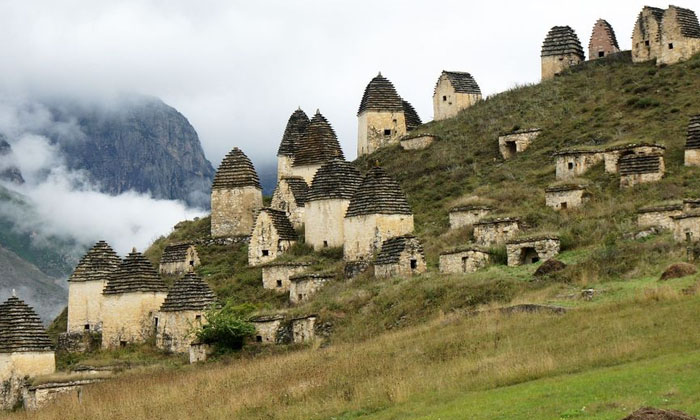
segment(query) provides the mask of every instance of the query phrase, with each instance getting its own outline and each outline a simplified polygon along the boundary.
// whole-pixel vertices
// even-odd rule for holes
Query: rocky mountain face
[[[2,134],[0,134],[0,181],[8,181],[17,184],[21,184],[24,182],[20,169],[10,163],[9,158],[12,153],[12,149],[10,144],[6,140]]]

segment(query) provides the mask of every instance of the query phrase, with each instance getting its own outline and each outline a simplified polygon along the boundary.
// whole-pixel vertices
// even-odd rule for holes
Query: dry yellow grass
[[[296,419],[325,418],[357,410],[374,410],[411,399],[426,392],[483,390],[568,372],[574,372],[698,348],[700,344],[700,331],[686,327],[700,323],[700,298],[664,291],[642,293],[626,302],[579,309],[563,315],[539,314],[503,315],[493,312],[473,316],[447,315],[421,326],[388,333],[357,343],[342,344],[320,349],[314,348],[254,359],[237,359],[182,369],[157,371],[146,374],[127,374],[121,378],[91,387],[84,393],[82,403],[67,397],[36,413],[15,413],[7,416],[11,419],[218,419],[245,418]]]

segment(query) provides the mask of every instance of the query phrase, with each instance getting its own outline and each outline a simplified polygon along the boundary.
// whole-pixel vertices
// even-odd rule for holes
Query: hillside
[[[497,94],[459,114],[456,118],[427,124],[417,130],[438,135],[441,139],[424,151],[405,151],[397,146],[383,149],[356,162],[363,171],[377,162],[399,180],[415,213],[416,233],[425,245],[430,272],[416,277],[379,280],[366,273],[350,281],[336,281],[324,287],[309,303],[290,308],[286,296],[261,289],[260,269],[246,267],[246,246],[208,245],[209,218],[179,224],[171,236],[158,239],[146,254],[155,263],[167,244],[183,240],[197,240],[202,265],[197,269],[223,300],[256,305],[260,313],[284,312],[288,317],[314,312],[329,333],[321,346],[252,346],[209,365],[129,375],[86,391],[81,404],[67,400],[37,414],[37,418],[185,418],[197,415],[204,418],[463,418],[466,411],[474,418],[591,418],[620,419],[642,405],[654,405],[700,415],[698,401],[700,330],[694,327],[700,320],[699,274],[659,283],[658,278],[669,264],[686,260],[686,247],[664,232],[635,240],[637,209],[645,205],[700,196],[699,168],[683,167],[683,148],[689,115],[700,114],[700,55],[685,63],[658,68],[651,64],[632,64],[623,58],[601,60],[579,66],[550,81]],[[562,238],[562,253],[557,257],[569,266],[555,275],[537,278],[532,275],[539,264],[506,268],[504,249],[495,249],[497,264],[473,274],[441,275],[436,271],[439,252],[471,241],[471,230],[448,231],[448,208],[475,196],[497,207],[497,214],[521,217],[529,232],[553,232]],[[666,175],[661,182],[620,190],[618,176],[605,174],[601,163],[586,174],[592,198],[580,209],[558,213],[544,205],[544,188],[555,181],[553,152],[566,147],[587,147],[642,142],[665,144]],[[505,162],[500,158],[496,144],[499,133],[532,126],[544,130],[528,150]],[[318,254],[299,243],[283,259],[315,261],[317,267],[342,273],[342,252],[334,248]],[[567,308],[567,312],[502,313],[500,309],[525,302]],[[583,298],[582,289],[594,289],[593,299]],[[33,417],[21,413],[12,418]]]

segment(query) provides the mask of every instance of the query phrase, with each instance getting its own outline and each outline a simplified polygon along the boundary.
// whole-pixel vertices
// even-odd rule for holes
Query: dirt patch
[[[645,407],[636,411],[622,420],[698,420],[697,418],[679,411],[657,409],[649,407]]]
[[[675,263],[668,267],[661,275],[660,280],[666,280],[675,278],[679,278],[691,275],[697,273],[697,269],[694,265],[687,263]]]
[[[540,265],[536,271],[535,270],[534,276],[538,277],[543,276],[560,271],[561,271],[568,266],[564,263],[555,259],[549,259]]]

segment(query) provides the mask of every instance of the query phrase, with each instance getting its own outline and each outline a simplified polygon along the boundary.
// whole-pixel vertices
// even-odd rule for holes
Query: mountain
[[[8,181],[17,184],[21,184],[25,182],[19,169],[8,161],[4,160],[11,157],[12,151],[11,145],[7,141],[4,135],[0,134],[0,181]]]

